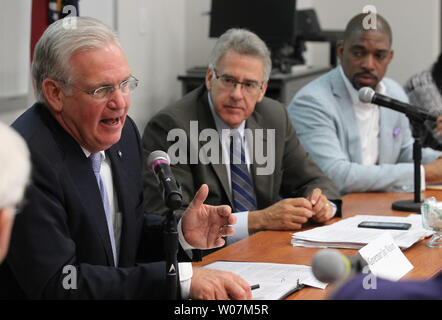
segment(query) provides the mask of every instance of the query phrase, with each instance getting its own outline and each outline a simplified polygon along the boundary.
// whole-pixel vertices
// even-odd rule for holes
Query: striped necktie
[[[242,138],[238,132],[235,130],[231,137],[230,150],[230,158],[231,180],[233,201],[235,212],[252,211],[257,209],[256,200],[253,184],[245,159],[245,155],[242,142]]]
[[[100,173],[102,157],[101,153],[97,153],[91,154],[89,158],[91,159],[92,165],[93,170],[96,177],[100,192],[103,203],[104,210],[106,215],[106,219],[110,238],[115,266],[117,266],[117,258],[115,240],[113,224],[112,215],[108,195],[102,179]]]

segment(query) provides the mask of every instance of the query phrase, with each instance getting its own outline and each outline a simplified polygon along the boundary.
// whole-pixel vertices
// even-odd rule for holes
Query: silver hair
[[[0,122],[0,164],[0,209],[9,208],[13,207],[22,200],[26,187],[29,182],[31,169],[30,154],[26,142],[14,129],[9,127],[5,124]]]
[[[106,45],[113,42],[119,44],[118,36],[107,26],[98,20],[90,17],[68,17],[58,20],[50,25],[36,44],[32,65],[32,75],[34,84],[36,100],[40,102],[46,102],[42,88],[43,81],[47,78],[51,78],[57,80],[62,80],[67,83],[72,82],[73,72],[70,67],[70,59],[74,53],[80,50],[86,50],[104,47]]]
[[[259,57],[263,60],[264,66],[264,81],[269,79],[272,67],[271,56],[270,51],[264,41],[260,39],[257,35],[246,29],[235,28],[231,28],[224,33],[217,41],[209,57],[209,68],[213,70],[224,53],[231,50],[240,54],[255,56]]]

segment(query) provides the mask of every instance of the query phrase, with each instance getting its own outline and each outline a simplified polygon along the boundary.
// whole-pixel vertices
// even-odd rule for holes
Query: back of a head
[[[260,57],[264,63],[264,76],[265,80],[269,79],[272,67],[270,51],[264,41],[251,31],[245,29],[233,28],[226,31],[217,41],[209,57],[209,68],[214,68],[219,60],[225,52],[231,50],[240,54]]]
[[[368,13],[360,13],[352,18],[348,23],[345,29],[343,38],[344,42],[354,34],[356,33],[369,32],[377,32],[385,34],[390,38],[390,47],[392,43],[392,32],[389,24],[385,18],[378,14]],[[372,21],[373,18],[376,21]]]
[[[31,167],[30,158],[30,154],[26,143],[22,137],[13,129],[0,122],[0,164],[0,209],[12,207],[21,201],[30,178]]]
[[[441,95],[442,95],[442,53],[441,53],[438,58],[438,59],[434,65],[433,65],[431,74],[436,85]]]
[[[72,55],[79,50],[87,50],[104,47],[108,43],[119,43],[116,34],[107,26],[98,20],[90,17],[66,17],[55,22],[50,25],[43,34],[36,45],[32,65],[32,74],[34,83],[36,99],[40,102],[45,102],[44,95],[42,89],[42,83],[44,79],[49,78],[70,82],[72,75],[70,68],[69,61]]]

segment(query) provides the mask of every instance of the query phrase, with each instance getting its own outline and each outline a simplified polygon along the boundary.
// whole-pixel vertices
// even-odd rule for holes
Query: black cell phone
[[[368,228],[385,229],[406,230],[408,230],[411,226],[411,224],[409,223],[386,222],[367,221],[364,221],[360,223],[359,223],[358,227],[363,228]]]

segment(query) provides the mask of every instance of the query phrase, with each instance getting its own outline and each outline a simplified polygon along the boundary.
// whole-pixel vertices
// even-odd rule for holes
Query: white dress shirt
[[[358,126],[360,134],[362,157],[362,165],[376,165],[379,157],[379,107],[374,104],[361,102],[358,97],[358,92],[349,81],[343,71],[342,66],[339,66],[340,71],[354,106]],[[378,93],[385,95],[386,90],[384,85],[381,80],[378,84],[375,91]]]

